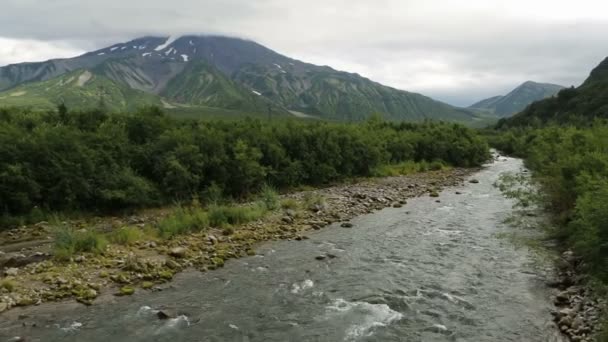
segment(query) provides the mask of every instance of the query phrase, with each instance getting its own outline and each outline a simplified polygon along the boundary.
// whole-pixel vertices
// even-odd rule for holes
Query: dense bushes
[[[209,122],[171,119],[154,107],[136,114],[122,115],[108,115],[100,111],[65,113],[36,113],[1,110],[0,115],[0,210],[7,216],[26,214],[34,210],[109,210],[165,204],[177,200],[187,200],[198,197],[208,202],[216,201],[223,196],[241,198],[259,190],[266,183],[278,188],[324,184],[355,176],[369,176],[379,165],[409,161],[435,161],[456,166],[476,166],[487,158],[487,147],[484,141],[471,130],[459,125],[438,123],[408,124],[385,123],[377,120],[358,125],[317,122],[287,121],[272,123],[250,120]]]
[[[606,277],[605,269],[608,264],[608,122],[596,121],[592,125],[585,128],[578,128],[571,126],[553,126],[545,128],[503,132],[493,140],[496,147],[524,157],[527,165],[534,171],[535,176],[544,191],[547,206],[558,218],[560,225],[558,235],[572,248],[587,261],[587,265],[593,270],[602,271]]]

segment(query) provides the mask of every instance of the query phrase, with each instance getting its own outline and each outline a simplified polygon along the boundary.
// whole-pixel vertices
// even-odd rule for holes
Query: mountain
[[[158,106],[162,105],[160,98],[154,95],[141,91],[133,89],[123,84],[118,83],[106,77],[95,74],[87,70],[79,69],[45,81],[23,84],[6,91],[0,93],[0,102],[3,106],[18,107],[32,107],[46,110],[55,108],[59,103],[63,103],[69,108],[93,109],[102,106],[112,111],[125,110],[134,110],[140,107],[153,105]]]
[[[577,88],[572,87],[561,90],[557,96],[533,103],[522,112],[507,120],[501,120],[498,127],[511,126],[515,126],[538,125],[550,122],[555,123],[565,123],[586,124],[590,122],[595,118],[608,118],[608,58],[605,58],[597,67],[591,71],[590,76]]]
[[[471,105],[468,109],[475,109],[487,111],[499,117],[508,117],[523,110],[532,103],[555,95],[564,87],[559,85],[544,83],[539,83],[527,81],[516,88],[505,96],[497,96],[486,99]]]
[[[87,71],[99,79],[110,81],[117,87],[124,87],[153,96],[166,107],[199,107],[225,109],[244,112],[266,113],[269,107],[275,113],[287,115],[290,111],[295,115],[308,115],[331,120],[362,120],[374,113],[382,113],[386,119],[415,121],[433,119],[466,122],[483,121],[485,117],[470,110],[451,106],[422,95],[388,87],[356,74],[336,70],[330,67],[313,65],[284,56],[252,41],[218,36],[183,36],[179,37],[145,37],[114,45],[73,58],[50,60],[45,62],[16,64],[0,68],[0,107],[15,103],[6,99],[20,87],[33,86],[42,89],[37,83],[49,81],[58,82],[67,74],[79,70]],[[46,93],[38,91],[37,97],[47,97],[46,102],[58,104],[61,93],[53,92]],[[125,105],[122,109],[130,109]]]

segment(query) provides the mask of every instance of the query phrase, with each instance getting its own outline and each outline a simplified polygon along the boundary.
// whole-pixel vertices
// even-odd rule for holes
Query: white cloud
[[[423,0],[182,0],[176,3],[159,0],[4,0],[0,17],[0,32],[13,40],[11,52],[0,49],[0,64],[11,62],[63,56],[147,34],[216,33],[251,38],[281,53],[304,60],[358,73],[391,86],[421,93],[462,105],[473,102],[484,97],[506,92],[527,79],[568,85],[580,83],[592,68],[608,54],[608,3],[600,0]],[[22,39],[35,39],[37,44],[23,45]],[[49,45],[42,41],[55,41]]]
[[[38,61],[53,58],[72,57],[81,54],[84,50],[72,47],[67,44],[60,42],[51,42],[27,39],[13,39],[0,37],[0,66],[28,61]]]

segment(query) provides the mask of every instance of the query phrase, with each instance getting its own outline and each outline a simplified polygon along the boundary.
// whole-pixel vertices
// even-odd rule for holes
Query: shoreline
[[[135,292],[157,290],[160,284],[169,283],[175,275],[187,270],[209,271],[223,266],[226,261],[255,254],[255,245],[266,241],[307,239],[306,232],[317,230],[340,221],[344,229],[353,228],[348,221],[355,217],[388,207],[399,207],[405,204],[407,199],[426,195],[436,197],[442,188],[460,184],[480,168],[456,169],[425,172],[402,176],[366,179],[350,184],[343,184],[314,190],[289,193],[281,196],[281,200],[289,200],[297,204],[297,209],[285,208],[276,210],[260,220],[239,226],[233,226],[230,233],[213,228],[203,232],[179,236],[169,240],[150,239],[139,241],[131,246],[109,245],[100,256],[87,253],[75,256],[70,262],[55,261],[50,255],[50,227],[43,222],[14,231],[2,232],[0,241],[18,240],[10,244],[0,244],[0,251],[9,250],[14,252],[0,253],[0,270],[5,277],[0,279],[0,314],[16,307],[26,307],[43,303],[75,300],[86,305],[94,305],[97,299],[109,295],[130,295]],[[131,224],[144,229],[152,227],[163,215],[162,210],[150,216],[144,212],[139,216],[101,218],[92,228],[81,222],[67,222],[81,229],[91,229],[109,231]],[[323,197],[323,202],[307,208],[304,204],[309,196]],[[19,233],[27,237],[19,242]]]

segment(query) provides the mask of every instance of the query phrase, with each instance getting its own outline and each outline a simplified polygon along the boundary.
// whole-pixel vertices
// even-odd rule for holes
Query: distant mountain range
[[[508,117],[520,112],[532,103],[555,95],[564,87],[559,85],[544,83],[539,83],[527,81],[516,88],[506,95],[492,97],[478,102],[470,106],[469,109],[474,109],[486,111],[499,117]]]
[[[557,96],[533,103],[523,111],[508,119],[499,121],[499,126],[536,126],[543,125],[547,123],[570,123],[580,125],[585,125],[590,123],[596,118],[608,119],[608,56],[595,68],[591,72],[588,78],[577,88],[574,87],[561,90]]]
[[[284,56],[252,41],[218,36],[184,36],[180,37],[146,37],[114,45],[73,58],[51,60],[44,62],[15,64],[0,68],[0,106],[28,106],[36,108],[49,108],[63,102],[71,109],[93,108],[101,104],[112,110],[130,110],[142,105],[160,105],[166,108],[189,108],[193,110],[212,108],[247,113],[265,113],[270,109],[274,115],[307,115],[330,120],[362,120],[374,113],[381,113],[386,119],[416,121],[431,119],[465,122],[482,122],[488,117],[473,110],[455,107],[418,94],[387,87],[356,74],[335,70],[330,67],[313,65]]]

